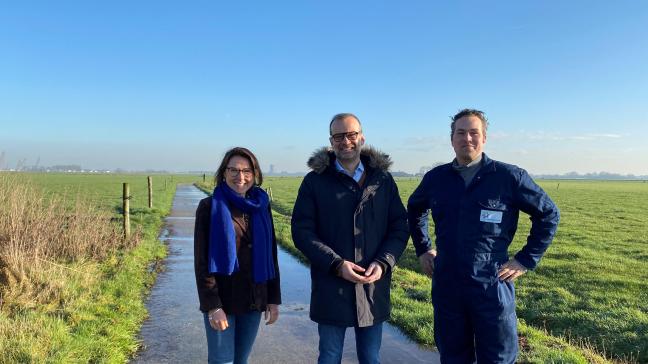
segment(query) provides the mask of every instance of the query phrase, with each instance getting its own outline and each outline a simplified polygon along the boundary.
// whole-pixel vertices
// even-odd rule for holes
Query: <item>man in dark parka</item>
[[[363,148],[365,139],[358,118],[351,114],[337,114],[330,123],[330,137],[331,149],[323,148],[315,152],[307,163],[311,169],[301,184],[292,215],[292,234],[295,245],[310,260],[312,280],[310,318],[317,323],[320,338],[318,363],[340,363],[346,327],[354,327],[359,363],[378,363],[382,332],[382,323],[390,317],[390,286],[392,270],[405,248],[408,238],[407,214],[399,196],[396,184],[388,169],[391,164],[389,156],[372,148]]]

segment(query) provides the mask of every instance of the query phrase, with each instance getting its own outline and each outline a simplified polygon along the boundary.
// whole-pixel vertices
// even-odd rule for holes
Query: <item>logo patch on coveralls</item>
[[[497,223],[501,223],[502,221],[503,212],[501,211],[481,210],[480,219],[481,222]]]
[[[500,204],[500,200],[498,199],[487,199],[488,207],[493,208],[497,208]]]

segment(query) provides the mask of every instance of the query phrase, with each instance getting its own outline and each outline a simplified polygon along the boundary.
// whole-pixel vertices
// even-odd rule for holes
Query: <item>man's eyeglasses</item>
[[[249,168],[240,169],[231,167],[227,167],[226,170],[229,176],[232,177],[237,177],[241,172],[246,177],[251,177],[253,174],[253,170]]]
[[[333,141],[337,142],[341,142],[343,141],[345,137],[350,141],[356,141],[359,134],[359,132],[355,131],[352,132],[341,133],[333,134],[331,137]]]

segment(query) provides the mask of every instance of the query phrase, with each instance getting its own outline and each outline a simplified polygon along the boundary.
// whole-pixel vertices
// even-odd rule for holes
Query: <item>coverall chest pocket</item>
[[[500,235],[502,232],[502,227],[504,222],[508,217],[507,212],[507,205],[502,202],[498,199],[485,199],[479,201],[478,205],[479,223],[481,228],[481,232],[486,235]]]

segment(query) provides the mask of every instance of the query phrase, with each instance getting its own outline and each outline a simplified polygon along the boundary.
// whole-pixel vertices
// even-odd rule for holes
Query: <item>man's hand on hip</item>
[[[499,270],[498,274],[498,278],[503,281],[512,282],[518,277],[522,275],[527,272],[527,268],[525,267],[515,259],[511,259],[502,265]]]
[[[419,260],[421,267],[422,270],[427,276],[432,277],[434,270],[434,258],[435,258],[437,254],[436,250],[432,249],[424,253],[420,256],[419,255]]]
[[[340,277],[351,282],[356,283],[362,283],[360,284],[368,283],[368,278],[361,274],[365,273],[365,269],[360,266],[353,263],[349,261],[345,260],[342,264],[339,269],[339,273]]]

